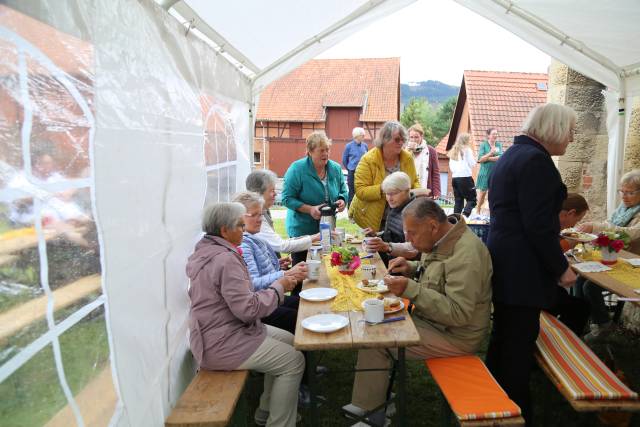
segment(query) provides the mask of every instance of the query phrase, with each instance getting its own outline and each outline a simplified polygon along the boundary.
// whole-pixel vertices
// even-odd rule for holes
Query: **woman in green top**
[[[476,188],[478,191],[477,204],[477,211],[479,215],[481,213],[481,209],[487,195],[490,177],[494,164],[503,153],[502,143],[496,141],[498,132],[496,128],[490,128],[486,131],[487,135],[487,140],[485,140],[481,143],[478,154],[478,163],[480,163],[480,168],[476,182]]]

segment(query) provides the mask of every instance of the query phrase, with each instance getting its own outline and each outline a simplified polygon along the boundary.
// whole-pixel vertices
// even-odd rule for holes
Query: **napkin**
[[[640,258],[631,258],[627,259],[623,258],[619,258],[627,262],[633,266],[634,267],[640,267]]]
[[[583,273],[591,273],[608,271],[612,270],[611,268],[602,264],[598,262],[592,261],[587,262],[577,263],[572,265],[572,267]]]

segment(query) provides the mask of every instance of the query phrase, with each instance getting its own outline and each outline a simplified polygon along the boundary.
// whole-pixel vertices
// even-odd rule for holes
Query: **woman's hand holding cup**
[[[308,270],[307,266],[305,262],[300,262],[290,269],[285,272],[285,275],[288,276],[292,277],[297,281],[301,281],[305,279],[307,275],[307,270]]]

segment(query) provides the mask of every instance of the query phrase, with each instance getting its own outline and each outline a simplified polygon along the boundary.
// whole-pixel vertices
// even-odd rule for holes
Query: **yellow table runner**
[[[339,273],[338,268],[331,265],[329,256],[323,258],[330,283],[332,288],[336,289],[338,293],[332,303],[331,308],[333,312],[356,311],[362,311],[362,302],[367,299],[376,297],[375,295],[362,291],[355,286],[360,282],[362,278],[361,268],[358,268],[353,275],[346,275]]]
[[[640,289],[640,268],[634,267],[628,263],[618,258],[618,262],[609,266],[613,269],[604,273],[632,288],[636,289]],[[579,256],[586,261],[601,261],[602,257],[599,251],[586,251]]]

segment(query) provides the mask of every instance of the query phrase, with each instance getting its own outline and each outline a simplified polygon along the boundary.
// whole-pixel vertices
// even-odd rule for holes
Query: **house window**
[[[301,138],[302,136],[302,123],[290,123],[289,126],[289,137],[292,138]]]
[[[261,163],[261,152],[254,152],[253,155],[254,159],[254,163]]]

